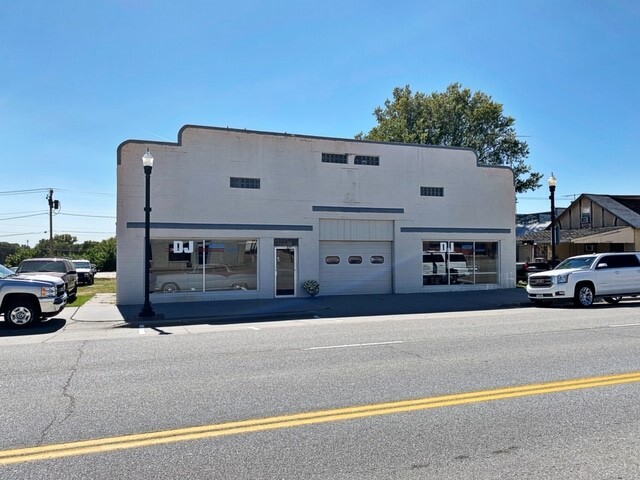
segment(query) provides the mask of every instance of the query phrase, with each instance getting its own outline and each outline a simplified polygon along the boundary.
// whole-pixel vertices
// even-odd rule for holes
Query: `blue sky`
[[[0,189],[0,241],[34,245],[39,239],[48,238],[47,190],[52,187],[63,208],[54,217],[54,234],[71,233],[81,241],[105,239],[115,234],[117,145],[128,139],[176,141],[178,131],[185,123],[348,138],[375,125],[373,110],[391,96],[394,87],[408,85],[416,92],[444,91],[453,81],[491,95],[516,122],[516,130],[531,147],[527,163],[545,175],[542,188],[518,196],[518,214],[549,210],[547,179],[552,171],[558,179],[557,206],[566,206],[580,193],[639,194],[640,163],[635,147],[640,131],[639,61],[640,57],[640,3],[634,0],[464,1],[297,1],[245,2],[122,0],[98,1],[0,1],[0,157],[2,185]]]

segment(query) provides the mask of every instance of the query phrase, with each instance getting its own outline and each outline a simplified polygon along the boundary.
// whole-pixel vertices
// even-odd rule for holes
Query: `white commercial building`
[[[119,145],[117,163],[117,304],[142,304],[144,297],[145,178],[141,158],[148,148],[155,159],[151,176],[150,283],[151,303],[308,296],[302,285],[306,280],[317,280],[321,295],[377,293],[408,293],[515,287],[515,196],[513,172],[510,168],[480,165],[474,152],[468,149],[385,143],[186,125],[179,131],[177,143],[130,140]]]

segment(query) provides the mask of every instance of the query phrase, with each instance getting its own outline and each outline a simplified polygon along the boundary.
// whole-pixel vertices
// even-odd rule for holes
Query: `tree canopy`
[[[117,252],[115,236],[102,241],[86,241],[79,244],[76,237],[68,234],[54,235],[54,255],[72,258],[86,258],[96,265],[100,271],[116,271],[116,257]],[[43,257],[50,257],[50,244],[49,239],[42,239],[32,248],[15,244],[4,244],[11,247],[6,255],[3,255],[1,263],[5,263],[9,266],[17,266],[23,260],[28,258]],[[0,247],[0,255],[3,251]]]
[[[540,187],[540,180],[543,174],[531,171],[531,167],[524,162],[530,152],[526,142],[519,140],[514,127],[515,118],[504,115],[502,104],[494,102],[490,96],[482,92],[473,92],[457,83],[453,83],[442,93],[434,92],[429,95],[419,92],[413,93],[409,85],[402,88],[396,87],[393,92],[393,100],[387,99],[382,107],[378,107],[373,111],[378,123],[367,135],[361,132],[356,138],[369,140],[462,147],[472,148],[477,154],[479,162],[484,164],[509,166],[513,169],[516,181],[515,190],[520,193]]]

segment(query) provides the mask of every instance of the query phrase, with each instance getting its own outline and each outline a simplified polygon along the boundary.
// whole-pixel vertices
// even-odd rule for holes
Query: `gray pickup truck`
[[[26,278],[15,274],[12,270],[0,265],[0,311],[4,315],[4,324],[13,327],[25,327],[43,318],[54,316],[64,309],[67,303],[67,295],[64,281],[56,277],[44,275],[33,276]]]

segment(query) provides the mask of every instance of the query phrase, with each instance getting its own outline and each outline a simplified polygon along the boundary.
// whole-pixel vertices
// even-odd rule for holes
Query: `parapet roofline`
[[[285,132],[275,132],[224,127],[209,126],[190,124],[185,124],[178,132],[178,138],[176,142],[130,139],[123,142],[117,147],[117,164],[121,165],[121,151],[124,146],[128,144],[162,145],[173,146],[183,146],[182,138],[185,131],[191,129],[209,130],[272,136],[320,140],[384,145],[409,146],[422,148],[455,150],[471,152],[476,157],[476,165],[482,167],[502,168],[512,170],[512,168],[504,165],[493,165],[483,164],[478,161],[478,157],[476,151],[468,147],[462,147],[420,144],[414,143],[387,142],[346,138],[317,136],[304,134],[296,134]]]

